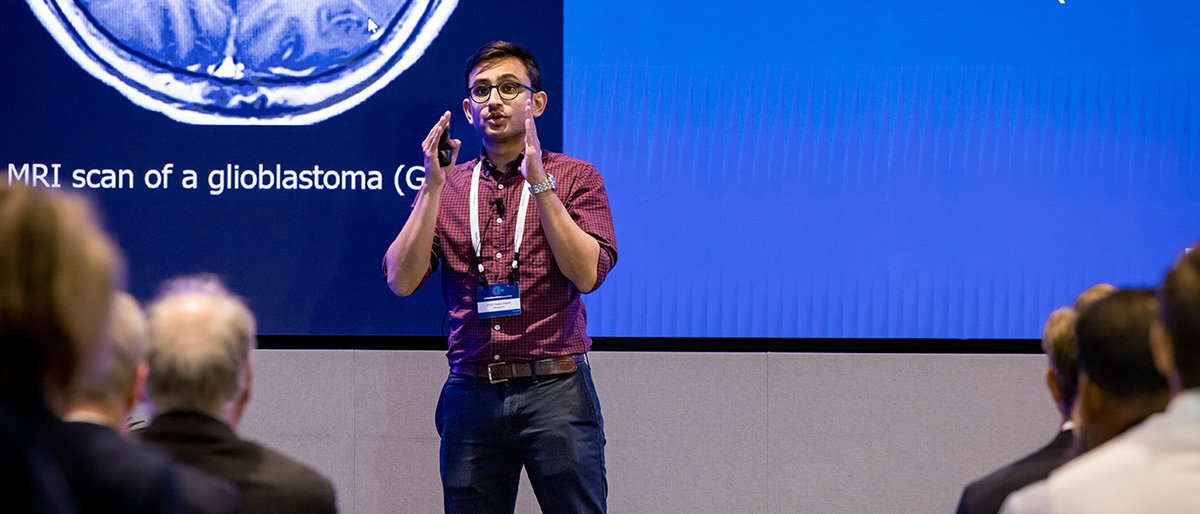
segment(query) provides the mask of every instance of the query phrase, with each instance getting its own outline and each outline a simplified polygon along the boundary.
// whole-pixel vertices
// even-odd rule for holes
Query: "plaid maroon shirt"
[[[458,165],[450,172],[442,190],[429,269],[421,282],[422,286],[440,262],[443,267],[442,292],[450,313],[450,331],[447,356],[450,364],[524,361],[589,352],[592,341],[585,332],[586,313],[579,290],[560,272],[540,222],[536,199],[529,200],[520,255],[519,279],[522,311],[519,315],[486,319],[478,318],[476,287],[482,284],[470,235],[469,191],[473,170],[481,158],[485,162],[479,185],[481,256],[488,284],[506,282],[514,255],[514,230],[524,181],[517,167],[520,157],[506,170],[499,170],[482,157]],[[557,153],[543,152],[543,168],[556,179],[558,196],[576,223],[600,243],[596,287],[600,286],[617,259],[614,229],[603,181],[595,168],[589,163]],[[499,207],[491,202],[503,197],[503,218]]]

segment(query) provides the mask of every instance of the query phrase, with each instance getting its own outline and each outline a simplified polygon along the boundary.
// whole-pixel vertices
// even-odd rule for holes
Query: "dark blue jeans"
[[[543,513],[604,513],[606,509],[607,484],[605,474],[603,420],[588,366],[582,362],[574,373],[533,379],[518,379],[492,385],[485,376],[479,378],[451,373],[443,388],[435,416],[437,429],[441,437],[441,472],[446,514],[468,513],[509,514],[514,512],[521,467],[525,468]]]

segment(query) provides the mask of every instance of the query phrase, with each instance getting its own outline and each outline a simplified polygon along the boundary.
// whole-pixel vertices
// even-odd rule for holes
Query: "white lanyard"
[[[481,256],[481,234],[479,221],[478,200],[478,185],[483,164],[482,158],[474,168],[469,197],[470,221],[470,227],[473,246],[479,263],[477,268],[481,274],[485,271]],[[514,259],[512,263],[512,268],[516,269],[519,265],[516,257],[522,242],[528,203],[531,195],[528,182],[523,182],[522,193],[515,229],[514,248]]]

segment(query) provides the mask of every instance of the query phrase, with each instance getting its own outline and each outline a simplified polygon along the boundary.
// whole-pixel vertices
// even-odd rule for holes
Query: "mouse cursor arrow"
[[[379,27],[371,18],[368,18],[367,30],[372,34],[374,34],[378,31]]]

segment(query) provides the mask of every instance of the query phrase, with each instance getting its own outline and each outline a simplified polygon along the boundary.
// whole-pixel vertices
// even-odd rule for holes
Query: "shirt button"
[[[502,253],[497,252],[496,257],[497,259],[501,259],[502,257]]]
[[[498,223],[498,224],[503,222],[504,221],[500,218],[497,218],[496,222]]]
[[[494,360],[500,360],[500,355],[494,355]]]
[[[495,325],[494,328],[495,330],[499,331],[500,329],[500,325]]]
[[[504,187],[504,185],[502,184],[498,184],[498,189],[503,189]]]

